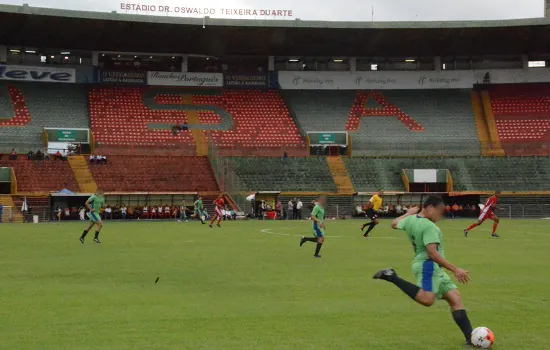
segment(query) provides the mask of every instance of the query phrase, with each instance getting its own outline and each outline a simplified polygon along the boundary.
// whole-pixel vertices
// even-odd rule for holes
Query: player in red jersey
[[[217,198],[214,202],[214,213],[210,222],[209,227],[212,228],[212,225],[216,219],[218,220],[217,225],[217,226],[221,228],[220,223],[223,217],[222,209],[223,210],[225,204],[222,193],[220,193]]]
[[[488,198],[481,212],[477,222],[472,224],[468,228],[463,231],[466,238],[469,232],[476,227],[482,224],[486,219],[490,219],[494,222],[493,224],[492,237],[496,238],[500,237],[496,232],[499,222],[498,216],[494,213],[494,209],[499,209],[497,206],[498,198],[499,200],[500,191],[496,191],[494,195]]]

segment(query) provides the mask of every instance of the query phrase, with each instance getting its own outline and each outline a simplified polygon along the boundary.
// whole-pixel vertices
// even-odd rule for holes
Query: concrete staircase
[[[80,188],[80,193],[95,193],[97,190],[97,185],[88,166],[88,164],[84,156],[69,156],[68,159],[75,178]]]
[[[199,129],[190,129],[190,131],[193,136],[195,142],[196,148],[196,156],[208,156],[208,143],[204,131]],[[186,110],[187,122],[188,125],[197,125],[201,124],[196,111],[190,110]],[[193,104],[193,95],[182,95],[183,104],[187,104],[189,105]]]
[[[351,180],[348,175],[347,170],[340,156],[330,156],[325,159],[327,159],[327,163],[333,177],[335,183],[337,187],[337,192],[340,194],[353,194],[355,191]]]
[[[20,208],[16,207],[11,195],[0,195],[0,203],[4,208],[2,214],[2,223],[7,223],[11,222],[16,223],[23,223],[23,216],[20,211]],[[6,207],[11,207],[11,217],[12,221],[10,221],[10,210]]]

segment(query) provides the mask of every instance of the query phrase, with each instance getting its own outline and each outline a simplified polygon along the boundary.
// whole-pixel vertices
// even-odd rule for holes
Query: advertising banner
[[[64,68],[53,66],[43,66],[39,67],[33,66],[7,65],[0,65],[0,80],[32,81],[39,82],[75,83],[76,73],[74,68]]]
[[[489,73],[490,83],[519,83],[550,82],[550,70],[539,68],[529,69],[491,70],[439,71],[379,71],[357,72],[324,72],[302,71],[280,71],[278,76],[279,84],[282,89],[346,90],[373,89],[377,90],[390,89],[462,89],[471,88],[474,84],[483,83],[486,74]]]
[[[220,73],[202,73],[180,72],[149,71],[147,74],[147,81],[148,85],[161,86],[208,87],[223,87],[223,75]]]
[[[126,71],[100,70],[99,73],[98,82],[104,84],[112,84],[135,85],[147,85],[147,72]]]
[[[268,78],[267,74],[253,74],[249,75],[233,74],[224,74],[224,86],[229,87],[268,87]]]

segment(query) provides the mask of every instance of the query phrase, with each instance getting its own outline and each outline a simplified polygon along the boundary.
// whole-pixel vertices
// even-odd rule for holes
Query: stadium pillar
[[[0,45],[0,63],[7,63],[7,47],[4,45]]]
[[[92,54],[92,66],[96,67],[99,66],[99,52],[97,51],[93,51]]]
[[[350,57],[349,61],[349,65],[350,71],[355,72],[357,70],[356,67],[356,57]]]
[[[268,71],[274,71],[275,69],[275,63],[274,56],[269,56],[268,59]]]
[[[441,57],[440,56],[436,56],[435,58],[434,56],[434,65],[435,71],[441,71],[442,67],[441,61]]]
[[[188,70],[188,55],[182,55],[181,71],[183,72],[187,72]]]

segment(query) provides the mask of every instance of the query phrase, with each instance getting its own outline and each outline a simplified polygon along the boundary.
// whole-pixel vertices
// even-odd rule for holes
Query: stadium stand
[[[388,159],[354,157],[350,158],[343,158],[356,191],[363,192],[375,191],[381,188],[388,191],[404,191],[404,186],[401,179],[401,169],[449,169],[453,178],[455,191],[469,191],[473,190],[486,191],[500,190],[505,191],[534,191],[544,187],[550,174],[550,160],[545,157],[475,157],[453,158],[396,158]],[[530,181],[525,181],[526,177]]]
[[[219,150],[229,149],[233,152],[245,152],[261,149],[265,152],[272,148],[277,150],[278,155],[282,154],[283,147],[290,154],[296,149],[300,154],[305,154],[305,145],[296,126],[278,92],[274,90],[201,90],[154,88],[150,89],[130,88],[95,88],[90,91],[90,116],[93,133],[99,146],[113,146],[183,148],[194,151],[191,147],[195,141],[192,131],[198,129],[207,131],[206,138],[212,141]],[[190,130],[172,134],[171,126],[186,123]],[[196,120],[191,120],[190,113],[196,114]]]
[[[90,164],[89,167],[98,186],[108,192],[132,192],[136,191],[151,192],[178,192],[187,191],[191,192],[204,191],[218,191],[218,186],[207,158],[203,157],[181,157],[159,156],[110,156],[107,164]]]
[[[89,128],[88,110],[86,96],[86,86],[74,84],[60,84],[50,83],[46,89],[43,83],[24,83],[11,81],[9,82],[0,82],[0,152],[8,153],[13,147],[19,152],[24,153],[31,149],[35,151],[43,148],[42,134],[45,127]]]
[[[503,148],[508,155],[548,155],[550,151],[547,146],[550,136],[550,84],[507,84],[503,85],[493,85],[489,87],[491,103],[499,139]]]
[[[235,172],[240,182],[241,190],[252,191],[287,191],[328,192],[336,192],[337,188],[329,170],[325,157],[298,157],[294,158],[266,157],[235,157],[231,158]]]
[[[415,156],[442,155],[480,155],[480,147],[471,105],[469,90],[386,90],[382,92],[370,91],[286,91],[284,97],[305,131],[350,131],[352,136],[353,155],[400,156],[406,155]]]
[[[18,187],[18,191],[23,192],[32,192],[59,191],[66,188],[77,193],[80,189],[75,179],[69,163],[65,161],[39,161],[27,160],[26,157],[19,156],[17,160],[0,160],[0,167],[10,167],[14,169]]]

